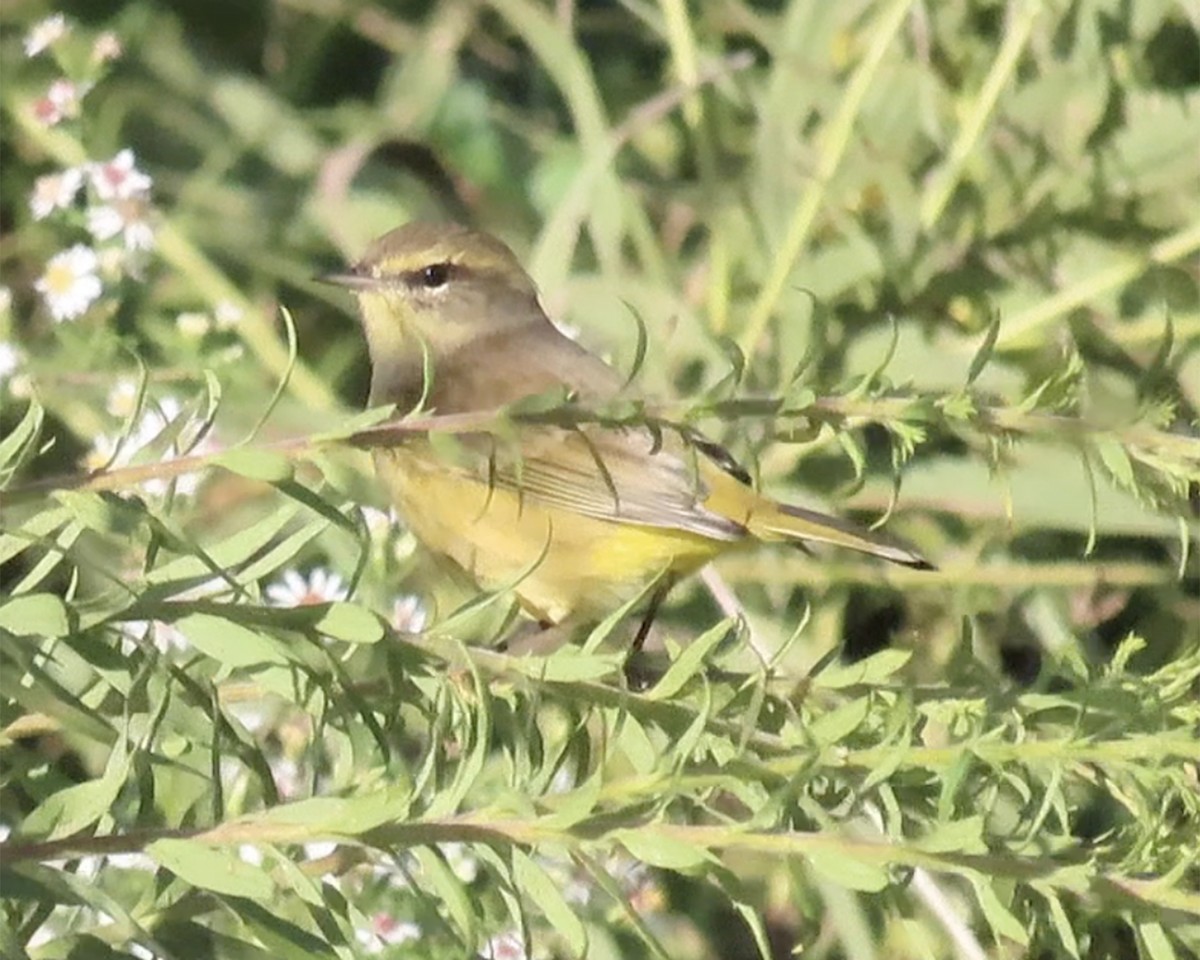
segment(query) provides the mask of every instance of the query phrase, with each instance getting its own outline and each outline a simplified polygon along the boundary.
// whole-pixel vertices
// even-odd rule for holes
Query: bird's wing
[[[458,438],[458,447],[467,451],[467,461],[458,463],[479,479],[550,506],[593,518],[682,530],[719,540],[737,540],[746,534],[745,526],[702,506],[709,487],[701,479],[712,455],[704,446],[673,433],[659,437],[646,427],[613,427],[589,423],[574,426],[525,422],[516,425],[511,437],[488,433]],[[488,410],[561,387],[576,397],[582,408],[596,412],[622,393],[623,379],[615,370],[546,323],[508,334],[499,342],[482,336],[451,355],[443,357],[434,372],[431,406],[439,412]]]
[[[747,534],[744,525],[703,506],[709,491],[700,462],[693,460],[683,442],[657,437],[647,428],[627,427],[521,425],[514,440],[486,434],[460,439],[461,445],[470,451],[471,471],[497,488],[509,490],[548,506],[599,519],[681,530],[718,540],[734,541]]]

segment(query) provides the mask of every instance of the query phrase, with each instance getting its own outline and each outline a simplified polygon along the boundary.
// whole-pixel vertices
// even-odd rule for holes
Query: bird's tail
[[[878,531],[872,531],[850,521],[763,498],[758,507],[748,519],[748,527],[751,533],[759,539],[804,542],[808,541],[829,543],[918,569],[934,569],[932,565],[913,547],[900,539]]]

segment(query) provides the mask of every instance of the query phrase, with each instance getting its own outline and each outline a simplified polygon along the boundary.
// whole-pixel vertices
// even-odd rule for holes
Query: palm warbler
[[[695,571],[724,550],[752,540],[828,542],[915,567],[929,566],[914,549],[895,539],[839,519],[771,500],[751,488],[748,476],[721,447],[695,435],[633,427],[523,422],[506,455],[503,441],[488,433],[457,437],[457,456],[449,457],[424,434],[374,450],[376,473],[416,537],[435,552],[446,555],[485,588],[511,585],[525,611],[546,624],[570,617],[595,620],[649,589],[656,599],[679,577]],[[370,403],[409,410],[422,400],[436,414],[494,410],[529,396],[564,389],[590,410],[624,396],[624,379],[611,367],[557,330],[540,306],[535,286],[512,252],[496,238],[455,225],[411,223],[381,236],[346,273],[323,278],[348,288],[358,297],[373,369]]]

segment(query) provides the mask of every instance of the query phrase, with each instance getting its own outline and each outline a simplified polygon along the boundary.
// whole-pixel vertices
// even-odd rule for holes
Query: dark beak
[[[362,290],[375,288],[381,284],[375,277],[352,272],[334,273],[315,276],[314,281],[340,286],[352,290]]]

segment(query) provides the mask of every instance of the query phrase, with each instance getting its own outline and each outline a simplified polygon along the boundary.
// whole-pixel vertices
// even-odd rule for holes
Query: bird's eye
[[[435,263],[422,268],[419,275],[421,285],[427,289],[437,289],[447,284],[451,271],[451,263]]]

